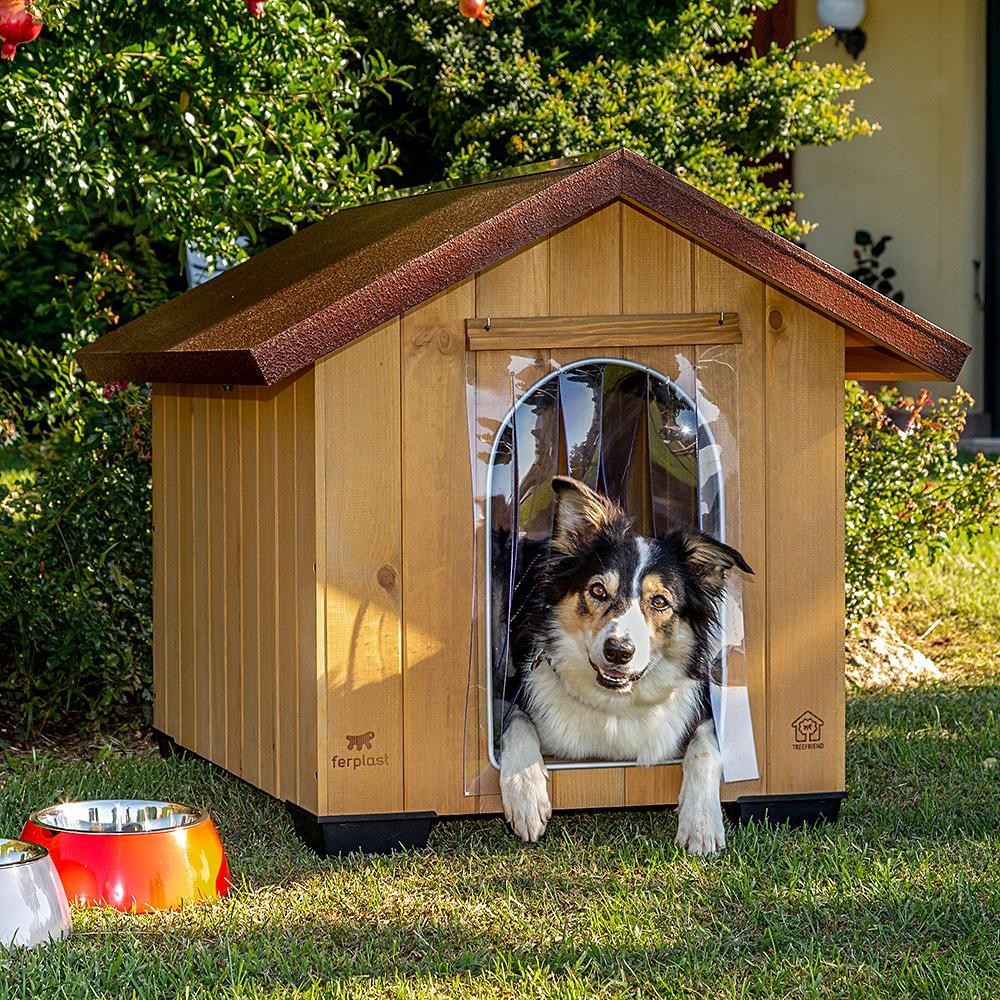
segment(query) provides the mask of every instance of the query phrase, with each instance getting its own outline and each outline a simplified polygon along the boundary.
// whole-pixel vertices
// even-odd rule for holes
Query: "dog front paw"
[[[678,817],[678,831],[674,842],[693,855],[704,856],[724,849],[726,845],[721,805],[717,802],[703,802],[689,805],[686,801],[680,807]]]
[[[507,777],[501,777],[501,795],[505,816],[515,833],[527,842],[537,842],[544,832],[552,813],[547,784],[547,771],[540,761],[527,766]]]

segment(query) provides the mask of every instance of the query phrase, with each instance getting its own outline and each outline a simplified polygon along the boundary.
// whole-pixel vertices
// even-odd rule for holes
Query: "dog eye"
[[[603,600],[607,598],[607,590],[601,583],[594,583],[587,589],[590,596],[597,600]]]
[[[650,599],[650,603],[653,608],[657,610],[666,610],[670,605],[669,599],[661,594],[655,594]]]

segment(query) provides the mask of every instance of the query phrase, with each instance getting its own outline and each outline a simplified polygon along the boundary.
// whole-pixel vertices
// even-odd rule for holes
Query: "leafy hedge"
[[[972,398],[959,387],[951,396],[933,400],[926,389],[915,399],[886,386],[871,395],[855,382],[849,382],[846,391],[846,589],[848,621],[853,623],[876,613],[908,587],[907,566],[917,557],[932,561],[957,533],[973,536],[1000,522],[1000,462],[990,462],[980,454],[967,463],[960,458],[958,443]]]
[[[135,705],[149,703],[151,678],[151,567],[149,410],[146,389],[108,390],[109,399],[82,387],[72,415],[45,439],[44,447],[35,451],[31,471],[0,480],[0,704],[5,722],[20,731],[59,722],[96,722],[134,715]]]
[[[496,17],[491,28],[456,16],[456,0],[398,0],[391,7],[354,0],[345,9],[346,22],[395,65],[414,67],[399,84],[386,85],[395,102],[381,111],[380,128],[400,153],[399,164],[408,183],[480,172],[625,144],[761,224],[794,239],[812,228],[789,209],[796,196],[787,182],[773,183],[778,163],[802,145],[828,145],[872,132],[874,126],[856,116],[849,95],[869,82],[863,65],[815,62],[804,54],[829,33],[824,31],[756,54],[748,46],[756,16],[777,0],[670,0],[655,5],[637,0],[489,0]]]

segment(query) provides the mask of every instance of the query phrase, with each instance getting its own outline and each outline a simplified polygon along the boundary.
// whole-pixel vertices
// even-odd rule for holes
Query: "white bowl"
[[[70,910],[64,889],[48,851],[37,845],[18,840],[0,839],[0,945],[32,948],[66,936],[71,928]]]

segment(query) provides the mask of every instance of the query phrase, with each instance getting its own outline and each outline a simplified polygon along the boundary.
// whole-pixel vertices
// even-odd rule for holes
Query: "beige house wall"
[[[897,270],[896,285],[906,293],[906,305],[974,346],[960,381],[975,396],[979,410],[983,385],[983,317],[976,300],[975,261],[982,260],[984,243],[985,43],[986,0],[869,0],[863,26],[869,41],[862,55],[874,82],[857,96],[858,112],[883,126],[879,134],[830,148],[802,150],[795,155],[795,184],[806,195],[797,208],[801,216],[820,225],[805,241],[809,250],[838,267],[851,270],[854,231],[861,228],[895,237],[883,260]],[[799,36],[818,27],[815,0],[797,0],[796,29]],[[849,61],[849,57],[831,39],[814,50],[815,59]]]

